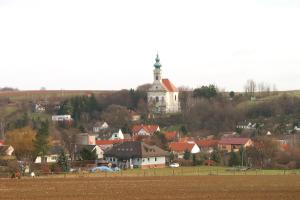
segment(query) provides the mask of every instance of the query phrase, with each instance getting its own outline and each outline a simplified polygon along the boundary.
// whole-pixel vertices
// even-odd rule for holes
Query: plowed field
[[[39,199],[44,200],[80,200],[131,200],[135,199],[150,200],[158,200],[181,199],[185,200],[214,199],[222,200],[226,199],[231,200],[237,199],[248,200],[285,200],[283,199],[295,200],[300,199],[300,176],[296,175],[292,176],[192,176],[186,177],[182,176],[168,177],[139,177],[89,178],[85,177],[81,178],[43,178],[15,180],[5,179],[0,180],[0,199],[11,200],[35,200]]]

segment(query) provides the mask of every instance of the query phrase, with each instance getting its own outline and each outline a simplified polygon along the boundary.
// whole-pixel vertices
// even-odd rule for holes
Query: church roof
[[[169,92],[178,92],[178,89],[172,84],[170,80],[166,79],[162,79],[162,83],[165,89]]]

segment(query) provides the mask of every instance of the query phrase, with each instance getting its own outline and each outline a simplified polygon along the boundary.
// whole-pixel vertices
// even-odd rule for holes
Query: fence
[[[203,168],[202,167],[182,167],[178,168],[173,168],[151,169],[147,169],[141,170],[143,169],[122,170],[118,172],[96,172],[92,173],[87,171],[68,173],[40,173],[36,175],[40,177],[57,178],[66,178],[71,177],[69,178],[84,177],[145,177],[166,176],[197,176],[214,175],[219,176],[223,175],[227,176],[236,175],[240,176],[251,175],[255,176],[256,175],[300,175],[300,169],[290,170],[269,170],[257,169],[243,170],[235,168],[210,167]],[[7,178],[11,177],[11,174],[7,173],[1,173],[0,177]]]

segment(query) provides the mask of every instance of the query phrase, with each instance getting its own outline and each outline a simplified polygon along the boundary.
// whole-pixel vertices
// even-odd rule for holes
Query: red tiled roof
[[[162,83],[165,88],[168,92],[177,92],[178,91],[176,87],[171,83],[172,82],[167,79],[162,79]]]
[[[179,152],[183,152],[187,150],[190,151],[192,151],[193,147],[194,147],[195,143],[181,142],[171,142],[169,146],[170,150],[172,151]]]
[[[162,133],[164,134],[166,139],[169,140],[175,140],[177,135],[177,132],[173,131],[174,132],[166,132]]]
[[[244,145],[251,139],[249,138],[222,138],[219,142],[218,144],[225,145]]]
[[[217,146],[219,141],[217,140],[197,140],[199,141],[195,141],[197,145],[201,148],[217,147],[215,146]]]
[[[154,134],[159,128],[159,126],[157,125],[145,125],[141,124],[143,125],[134,125],[132,129],[132,133],[135,135],[136,134],[142,129],[143,129],[147,132],[151,134]]]

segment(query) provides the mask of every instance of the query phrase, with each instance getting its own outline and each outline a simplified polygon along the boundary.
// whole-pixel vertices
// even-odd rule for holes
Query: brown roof
[[[178,92],[177,88],[172,84],[170,80],[166,79],[162,79],[162,83],[165,89],[169,92]]]
[[[219,141],[217,140],[197,140],[199,141],[195,141],[197,145],[201,148],[217,147]]]
[[[111,145],[124,142],[129,140],[116,139],[118,140],[96,140],[96,145]]]
[[[249,138],[222,138],[219,142],[218,144],[225,145],[244,145],[251,139]]]
[[[187,150],[189,151],[193,151],[192,150],[195,145],[195,143],[181,142],[171,142],[169,146],[169,147],[171,151],[179,152],[183,152]]]
[[[126,142],[114,145],[112,148],[105,153],[105,156],[109,156],[116,157],[121,159],[138,158],[150,157],[167,156],[168,154],[169,153],[165,151],[154,145],[153,146],[145,144],[144,142],[136,141],[129,141],[127,142]]]

